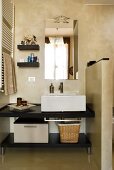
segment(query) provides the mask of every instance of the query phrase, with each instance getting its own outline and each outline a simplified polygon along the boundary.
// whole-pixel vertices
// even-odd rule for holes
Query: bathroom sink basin
[[[67,111],[85,111],[86,109],[86,97],[85,95],[81,95],[67,94],[48,94],[50,95],[45,95],[41,96],[41,111],[44,112],[52,112]]]

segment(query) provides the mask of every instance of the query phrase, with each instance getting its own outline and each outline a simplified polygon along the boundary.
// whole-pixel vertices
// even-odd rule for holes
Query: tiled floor
[[[94,163],[92,163],[90,155],[88,156],[87,152],[85,149],[79,148],[71,148],[66,149],[62,148],[51,148],[33,149],[11,148],[7,148],[6,152],[4,156],[0,156],[0,170],[97,170],[97,168]]]

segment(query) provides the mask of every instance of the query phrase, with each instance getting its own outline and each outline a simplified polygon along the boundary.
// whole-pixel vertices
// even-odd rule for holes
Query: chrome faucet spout
[[[61,94],[62,92],[63,94],[63,82],[60,82],[59,89]]]

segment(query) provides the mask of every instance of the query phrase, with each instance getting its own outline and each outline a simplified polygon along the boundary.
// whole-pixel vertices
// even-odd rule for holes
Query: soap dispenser
[[[51,84],[49,88],[50,93],[54,93],[54,87],[52,83]]]

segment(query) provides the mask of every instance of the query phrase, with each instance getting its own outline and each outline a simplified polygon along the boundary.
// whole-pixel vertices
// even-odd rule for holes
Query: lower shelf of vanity
[[[2,149],[3,148],[10,147],[29,147],[27,148],[32,147],[76,147],[91,148],[91,143],[87,137],[84,133],[81,133],[79,134],[79,138],[78,143],[61,143],[60,141],[59,134],[57,133],[50,133],[49,136],[49,142],[47,143],[14,143],[14,134],[12,133],[10,133],[3,141],[1,144]]]

